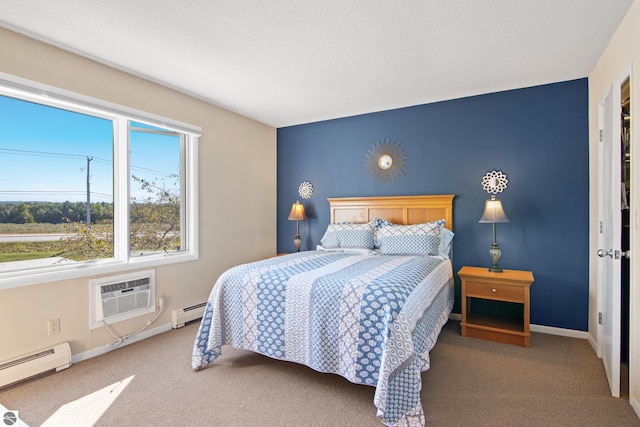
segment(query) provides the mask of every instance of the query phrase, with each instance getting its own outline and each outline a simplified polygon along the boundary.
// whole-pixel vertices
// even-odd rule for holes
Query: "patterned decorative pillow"
[[[380,251],[384,254],[415,254],[438,255],[440,243],[441,229],[444,224],[445,220],[438,220],[433,222],[409,225],[397,225],[385,226],[377,230],[375,239],[379,245]]]
[[[363,248],[374,249],[374,226],[373,222],[363,224],[351,223],[335,223],[329,224],[325,233],[320,242],[321,245],[326,248]]]

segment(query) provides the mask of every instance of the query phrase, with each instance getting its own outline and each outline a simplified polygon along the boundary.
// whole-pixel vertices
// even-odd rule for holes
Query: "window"
[[[181,134],[156,127],[144,125],[140,123],[130,123],[130,147],[129,151],[130,165],[130,213],[129,218],[130,256],[144,256],[163,251],[185,250],[180,231],[182,227],[181,202],[183,198],[181,188],[181,150],[183,139]]]
[[[0,289],[19,285],[197,259],[197,147],[199,129],[189,125],[21,80],[5,79],[0,75],[0,222]]]

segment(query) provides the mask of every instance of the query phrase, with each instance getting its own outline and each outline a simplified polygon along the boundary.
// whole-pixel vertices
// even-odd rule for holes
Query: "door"
[[[598,276],[599,326],[599,340],[600,351],[613,397],[620,397],[620,355],[621,271],[620,265],[621,231],[621,191],[620,138],[620,88],[613,85],[600,105],[599,124],[599,212],[598,259],[597,264]]]

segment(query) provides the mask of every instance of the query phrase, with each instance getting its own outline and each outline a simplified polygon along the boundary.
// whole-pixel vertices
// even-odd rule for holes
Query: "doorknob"
[[[609,257],[613,258],[613,250],[605,251],[604,249],[600,249],[597,251],[597,255],[602,258],[609,256]]]

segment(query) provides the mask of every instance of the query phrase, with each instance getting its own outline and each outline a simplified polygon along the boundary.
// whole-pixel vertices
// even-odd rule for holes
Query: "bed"
[[[192,368],[198,370],[212,363],[221,355],[223,345],[227,344],[278,359],[300,363],[321,372],[337,373],[352,382],[376,387],[374,402],[379,420],[387,426],[425,426],[425,417],[420,398],[421,373],[430,367],[429,354],[452,309],[454,296],[452,265],[449,257],[452,234],[452,195],[329,198],[331,220],[317,250],[299,252],[234,267],[223,273],[212,289],[193,347]]]

